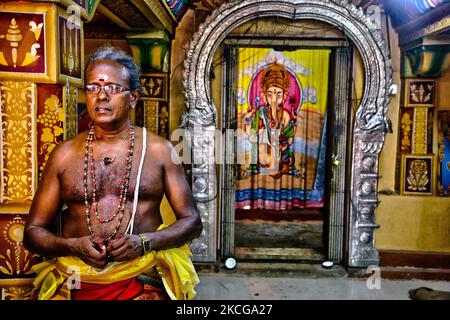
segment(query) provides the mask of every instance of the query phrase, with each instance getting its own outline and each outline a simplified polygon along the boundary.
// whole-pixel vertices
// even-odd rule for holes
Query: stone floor
[[[199,271],[200,284],[196,287],[197,295],[196,300],[331,300],[410,300],[408,290],[425,287],[441,291],[450,291],[450,281],[398,280],[378,279],[368,283],[365,278],[349,278],[342,267],[334,266],[332,270],[320,270],[320,266],[313,266],[307,267],[303,266],[303,272],[284,271],[278,274],[276,270],[252,272],[247,269],[239,270],[229,270],[223,269],[219,272]]]

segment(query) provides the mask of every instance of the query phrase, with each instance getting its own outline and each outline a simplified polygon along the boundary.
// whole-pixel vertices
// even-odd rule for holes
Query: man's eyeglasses
[[[102,88],[108,94],[113,95],[121,93],[127,91],[132,90],[129,88],[127,88],[117,84],[110,84],[102,86],[95,84],[89,84],[84,87],[84,91],[88,94],[98,94]]]

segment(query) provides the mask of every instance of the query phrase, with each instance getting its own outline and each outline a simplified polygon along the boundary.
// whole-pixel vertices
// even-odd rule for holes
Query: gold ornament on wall
[[[408,190],[417,191],[421,191],[426,190],[426,186],[429,182],[427,165],[424,160],[414,160],[411,165],[407,179],[408,183],[409,183]]]
[[[78,116],[77,112],[78,92],[77,87],[69,83],[66,78],[66,84],[64,92],[64,99],[65,103],[66,115],[67,119],[66,120],[67,126],[66,130],[67,134],[66,133],[66,138],[74,137],[77,133],[78,128],[77,121]]]
[[[65,114],[63,109],[62,104],[58,96],[52,94],[50,97],[45,100],[44,107],[44,113],[38,115],[37,122],[43,126],[43,132],[41,138],[42,143],[38,151],[38,155],[44,155],[44,160],[41,164],[39,170],[41,175],[51,152],[56,146],[60,141],[60,136],[63,135],[64,131],[61,125],[64,121]]]
[[[31,65],[39,60],[40,56],[37,49],[41,48],[41,43],[40,39],[44,23],[31,20],[27,21],[29,29],[24,31],[24,23],[22,23],[22,31],[14,16],[10,21],[6,34],[0,34],[0,40],[3,39],[8,41],[11,52],[8,53],[9,59],[5,58],[6,46],[0,46],[0,57],[0,65],[6,66],[15,69],[18,67],[25,67]],[[31,32],[33,36],[26,37],[26,33]],[[36,17],[30,16],[30,18],[37,19]],[[23,52],[28,49],[29,51]]]
[[[32,153],[33,147],[33,139],[34,105],[35,85],[28,82],[10,81],[6,81],[0,84],[1,98],[1,120],[0,124],[2,133],[0,142],[1,160],[1,190],[0,203],[30,201],[33,196],[34,177],[33,172],[34,165]]]
[[[26,275],[31,273],[32,260],[38,256],[30,252],[23,247],[23,241],[24,227],[25,223],[20,216],[16,216],[9,222],[5,226],[2,231],[4,243],[7,246],[2,246],[2,252],[0,252],[0,273],[2,273],[10,276],[15,275]]]
[[[400,148],[401,152],[410,152],[411,150],[411,136],[412,126],[413,122],[409,113],[405,111],[402,115],[401,120],[401,133],[402,131],[401,139],[401,143]]]
[[[414,115],[413,134],[412,153],[417,154],[427,154],[427,126],[428,108],[416,107],[418,108],[414,108]]]
[[[401,194],[422,195],[432,195],[434,191],[434,163],[435,159],[434,155],[428,155],[402,154],[401,173]]]
[[[61,49],[61,74],[77,78],[81,78],[81,66],[80,62],[81,58],[81,49],[80,45],[81,39],[81,27],[63,17],[59,17],[59,21],[60,25],[59,29],[61,33],[60,45]]]

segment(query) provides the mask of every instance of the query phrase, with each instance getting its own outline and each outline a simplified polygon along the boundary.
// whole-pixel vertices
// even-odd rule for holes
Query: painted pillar
[[[0,233],[0,288],[2,292],[2,299],[26,299],[30,297],[31,272],[30,268],[42,259],[24,248],[22,244],[24,226],[32,199],[40,177],[50,154],[56,145],[65,139],[75,135],[77,131],[77,88],[83,85],[83,20],[88,20],[99,1],[87,0],[39,2],[10,1],[2,4],[0,15],[0,102],[1,111],[0,132]]]
[[[400,124],[399,157],[400,161],[399,188],[402,195],[435,195],[437,190],[438,195],[444,195],[443,180],[443,173],[447,171],[442,169],[442,154],[433,149],[433,137],[436,100],[436,79],[448,66],[450,61],[447,57],[450,45],[446,44],[437,44],[429,45],[426,44],[403,51],[403,79],[402,83],[404,95],[401,107]],[[439,141],[439,151],[446,141]],[[435,191],[436,177],[438,181],[438,189]],[[442,122],[437,127],[442,128]],[[435,157],[437,152],[440,157]],[[442,118],[440,113],[438,119]]]

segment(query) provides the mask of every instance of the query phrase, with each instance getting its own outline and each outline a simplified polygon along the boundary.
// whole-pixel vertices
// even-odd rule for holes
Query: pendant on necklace
[[[113,159],[109,157],[105,157],[104,156],[103,161],[105,165],[109,165],[109,164],[113,163],[114,159]]]

